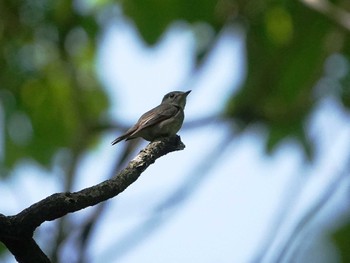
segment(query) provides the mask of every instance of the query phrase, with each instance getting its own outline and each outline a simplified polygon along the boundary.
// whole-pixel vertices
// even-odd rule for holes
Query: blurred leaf
[[[342,227],[335,232],[332,237],[338,250],[341,257],[341,262],[350,262],[350,223],[348,223],[348,224]]]
[[[217,12],[217,3],[220,1],[214,0],[195,0],[191,1],[183,0],[128,0],[123,2],[123,9],[126,15],[132,18],[144,39],[149,44],[155,44],[160,37],[171,23],[177,20],[184,20],[190,23],[197,22],[205,22],[211,25],[215,28],[218,28],[226,22],[221,18]]]
[[[342,43],[344,48],[343,54],[345,59],[346,59],[346,66],[345,64],[346,70],[346,75],[341,79],[342,91],[341,95],[341,99],[344,105],[349,109],[350,109],[350,43],[350,34],[346,34],[344,38]]]

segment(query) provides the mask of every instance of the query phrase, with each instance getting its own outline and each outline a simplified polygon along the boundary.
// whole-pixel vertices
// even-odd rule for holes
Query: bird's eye
[[[171,94],[170,93],[169,98],[174,98],[175,94]]]

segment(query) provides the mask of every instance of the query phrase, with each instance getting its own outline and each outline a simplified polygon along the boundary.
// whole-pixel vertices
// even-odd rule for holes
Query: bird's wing
[[[162,104],[158,106],[147,112],[140,117],[137,123],[128,130],[122,135],[114,140],[111,145],[113,145],[136,134],[136,133],[145,128],[153,125],[160,122],[173,116],[178,112],[179,108],[175,106],[168,104]]]
[[[149,111],[142,115],[135,126],[137,125],[139,131],[140,127],[142,129],[153,125],[176,115],[176,114],[179,110],[179,108],[173,105],[167,104],[162,104],[158,106]]]

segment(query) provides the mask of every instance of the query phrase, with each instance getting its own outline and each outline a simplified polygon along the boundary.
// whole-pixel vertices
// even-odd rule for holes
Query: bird
[[[114,145],[121,141],[125,139],[126,141],[140,137],[148,141],[153,141],[159,138],[166,137],[174,136],[180,129],[183,123],[184,119],[184,110],[186,103],[186,99],[189,94],[191,90],[185,92],[177,91],[173,91],[166,94],[163,98],[161,104],[143,114],[138,120],[136,124],[129,129],[122,135],[113,140],[111,144]]]

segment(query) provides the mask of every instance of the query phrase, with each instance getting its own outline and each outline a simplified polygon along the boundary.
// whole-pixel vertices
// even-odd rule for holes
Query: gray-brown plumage
[[[172,136],[178,132],[182,125],[184,118],[184,110],[186,102],[186,97],[192,90],[186,92],[174,91],[169,93],[165,95],[160,105],[152,109],[141,116],[135,125],[128,130],[122,135],[114,140],[111,145],[113,145],[125,139],[126,140],[135,139],[133,138],[141,137],[148,141],[152,141],[158,138]]]

